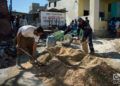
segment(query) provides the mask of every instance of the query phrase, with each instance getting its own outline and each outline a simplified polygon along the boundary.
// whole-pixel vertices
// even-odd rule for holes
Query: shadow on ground
[[[52,60],[48,65],[44,66],[40,66],[39,68],[35,68],[34,65],[32,68],[24,70],[22,70],[15,76],[8,79],[3,82],[0,86],[30,86],[28,85],[33,86],[45,86],[43,85],[43,81],[44,79],[42,78],[46,78],[48,81],[48,82],[44,84],[47,86],[47,85],[50,86],[70,86],[64,83],[64,81],[63,77],[64,77],[69,69],[78,70],[76,69],[81,68],[78,65],[74,66],[76,65],[71,65],[67,64],[70,66],[65,66],[67,65],[59,60]],[[30,74],[28,74],[29,71]],[[27,73],[27,76],[26,74]]]
[[[0,85],[1,86],[30,86],[28,85],[33,86],[42,86],[42,81],[37,79],[34,79],[33,75],[29,76],[30,75],[27,76],[26,74],[26,79],[24,74],[27,72],[29,72],[33,69],[27,69],[29,70],[24,70],[20,71],[17,75],[6,80],[1,84]],[[28,77],[28,78],[27,79],[27,77]],[[30,78],[29,79],[29,77],[30,77]]]
[[[94,39],[93,43],[98,44],[103,44],[103,42],[95,40]]]
[[[94,55],[99,56],[100,56],[104,58],[109,58],[116,59],[120,59],[120,54],[117,52],[109,52],[107,53],[98,53]]]

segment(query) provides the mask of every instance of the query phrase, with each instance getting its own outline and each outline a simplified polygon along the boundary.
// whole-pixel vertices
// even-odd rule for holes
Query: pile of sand
[[[45,51],[41,53],[40,57],[38,57],[38,61],[40,61],[42,63],[46,63],[50,61],[51,59],[55,57],[64,62],[67,62],[68,60],[71,61],[75,61],[73,62],[80,61],[81,61],[85,55],[86,54],[82,51],[78,49],[74,49],[69,47],[57,46],[53,47],[55,48],[50,48],[45,50]]]
[[[103,61],[101,57],[93,56],[89,55],[85,55],[82,51],[75,49],[63,47],[54,47],[56,48],[52,48],[47,51],[43,55],[39,57],[39,61],[41,57],[42,58],[46,57],[47,58],[51,58],[48,65],[42,68],[37,71],[38,77],[42,80],[45,85],[46,86],[114,86],[113,81],[113,74],[114,74],[119,72],[112,68]],[[70,63],[71,61],[75,62],[79,62],[81,64],[77,65],[73,64]],[[56,57],[56,59],[51,59],[54,57]],[[71,64],[69,66],[68,62],[69,63]],[[46,61],[45,59],[43,62]],[[66,63],[67,60],[67,65]],[[43,73],[45,74],[42,74]]]

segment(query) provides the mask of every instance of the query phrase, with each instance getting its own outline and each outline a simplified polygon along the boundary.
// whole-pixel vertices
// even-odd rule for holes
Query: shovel
[[[33,61],[31,63],[36,66],[44,66],[42,65],[46,66],[45,65],[37,61],[37,59],[36,59],[26,51],[24,49],[20,48],[17,48],[20,50],[24,53],[31,58],[32,58]]]

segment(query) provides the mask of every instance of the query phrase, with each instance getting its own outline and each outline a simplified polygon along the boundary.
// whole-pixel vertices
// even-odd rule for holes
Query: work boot
[[[92,50],[89,54],[93,55],[94,54],[96,53],[93,51]]]

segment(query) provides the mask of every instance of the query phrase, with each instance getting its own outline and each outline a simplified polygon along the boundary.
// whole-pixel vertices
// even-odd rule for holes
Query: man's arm
[[[36,52],[37,44],[39,40],[39,36],[35,36],[37,37],[34,37],[33,49],[32,56],[34,57]]]
[[[37,42],[34,41],[33,46],[33,51],[32,56],[34,56],[36,51],[37,46]]]
[[[20,45],[20,41],[22,34],[20,33],[18,33],[16,37],[16,42],[17,42],[16,46],[17,50],[17,56],[19,53],[18,49]]]
[[[16,39],[17,37],[17,47],[19,47],[20,41],[20,39],[22,35],[21,33],[18,33]]]

